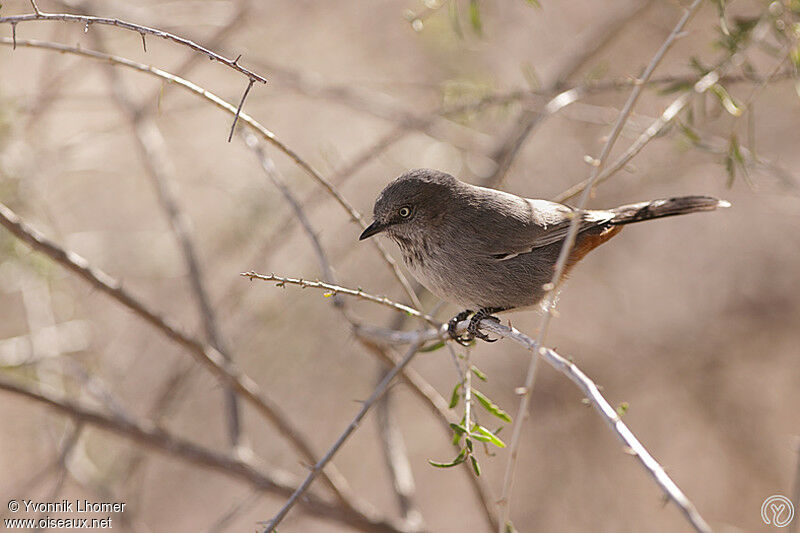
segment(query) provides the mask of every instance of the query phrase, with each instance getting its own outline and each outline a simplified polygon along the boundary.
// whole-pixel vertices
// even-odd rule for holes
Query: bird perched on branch
[[[428,289],[441,298],[466,308],[449,322],[449,334],[461,344],[469,343],[474,337],[491,341],[477,326],[485,317],[499,321],[493,314],[534,305],[540,302],[551,286],[555,265],[573,217],[580,216],[577,238],[568,258],[564,275],[589,252],[619,233],[625,224],[731,206],[728,202],[707,196],[685,196],[626,205],[606,210],[586,210],[581,213],[573,207],[545,200],[525,198],[501,191],[467,184],[446,173],[429,169],[417,169],[405,173],[387,185],[374,203],[374,222],[360,234],[360,241],[383,232],[398,244],[405,263],[416,278]],[[472,315],[466,335],[456,334],[456,324]]]

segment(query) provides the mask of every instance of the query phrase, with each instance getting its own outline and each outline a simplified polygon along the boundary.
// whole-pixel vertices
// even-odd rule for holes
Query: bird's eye
[[[408,206],[405,206],[400,208],[398,212],[401,218],[406,218],[410,217],[412,213],[412,209]]]

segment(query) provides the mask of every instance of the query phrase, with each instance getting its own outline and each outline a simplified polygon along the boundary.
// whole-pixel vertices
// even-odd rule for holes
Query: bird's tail
[[[658,218],[685,214],[703,211],[712,211],[718,208],[730,207],[730,202],[707,196],[685,196],[626,205],[609,210],[615,216],[608,222],[613,225],[621,225]]]

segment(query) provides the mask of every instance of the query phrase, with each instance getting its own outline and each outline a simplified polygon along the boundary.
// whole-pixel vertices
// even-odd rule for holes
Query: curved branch
[[[212,60],[219,62],[243,74],[252,79],[263,83],[267,82],[266,78],[238,64],[239,56],[234,61],[224,57],[190,40],[168,32],[118,19],[81,15],[53,13],[46,13],[38,11],[35,13],[5,17],[0,17],[0,23],[10,24],[14,27],[21,22],[40,21],[58,21],[83,23],[87,29],[91,24],[109,25],[122,28],[136,32],[143,36],[147,34],[169,40],[190,48],[207,56]]]

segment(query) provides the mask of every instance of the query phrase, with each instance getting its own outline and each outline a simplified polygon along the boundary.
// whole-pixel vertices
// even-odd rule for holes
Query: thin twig
[[[644,88],[643,83],[647,82],[667,52],[682,33],[685,26],[700,6],[703,0],[695,0],[685,12],[639,78],[642,82],[636,84],[622,109],[616,122],[592,170],[589,182],[578,203],[576,215],[571,222],[554,269],[554,273],[544,300],[544,312],[537,337],[536,346],[543,346],[550,321],[553,315],[556,288],[561,280],[576,238],[584,209],[588,201],[591,189]],[[510,500],[516,464],[521,443],[522,428],[527,417],[532,390],[538,369],[539,358],[534,352],[529,365],[509,447],[509,456],[504,476],[502,495],[498,505],[500,509],[501,525],[497,532],[503,533],[503,529],[510,519]],[[708,526],[697,531],[708,531]]]
[[[252,271],[239,274],[252,280],[257,279],[265,281],[272,281],[276,282],[277,286],[281,287],[287,284],[296,285],[302,288],[310,288],[321,289],[327,291],[326,296],[333,296],[337,294],[344,294],[383,305],[417,318],[424,320],[430,324],[438,327],[441,323],[434,318],[413,308],[406,305],[395,302],[384,296],[376,296],[366,292],[360,288],[356,289],[352,289],[319,281],[314,281],[298,278],[283,277],[273,274],[261,274]]]
[[[268,472],[258,470],[240,458],[212,450],[176,436],[144,420],[111,416],[42,390],[32,390],[0,374],[0,389],[41,403],[81,422],[103,429],[185,462],[213,470],[227,476],[243,480],[258,489],[284,497],[291,495],[295,489],[297,480],[294,475],[275,469]],[[386,519],[365,516],[337,504],[332,504],[313,494],[305,494],[300,503],[306,511],[315,516],[338,521],[368,533],[408,533],[402,524]]]
[[[228,139],[227,141],[230,143],[232,139],[235,129],[237,123],[243,106],[246,98],[252,87],[255,82],[251,77],[237,108],[231,127]]]
[[[317,464],[312,467],[311,471],[300,486],[296,490],[276,515],[270,521],[262,531],[266,533],[272,533],[292,508],[301,498],[320,472],[357,428],[374,403],[381,398],[396,375],[401,372],[415,356],[420,345],[418,343],[411,346],[403,360],[387,373],[383,380],[364,403],[355,417],[345,430]]]
[[[254,72],[241,66],[237,60],[230,60],[190,40],[165,31],[114,18],[108,18],[83,15],[52,13],[46,13],[36,10],[36,13],[4,17],[0,17],[0,23],[7,23],[13,26],[21,22],[38,21],[53,21],[76,22],[83,24],[87,27],[92,24],[110,25],[130,30],[142,34],[148,34],[169,40],[188,47],[205,55],[210,59],[221,63],[244,74],[249,78],[264,83],[268,82],[265,78]]]

